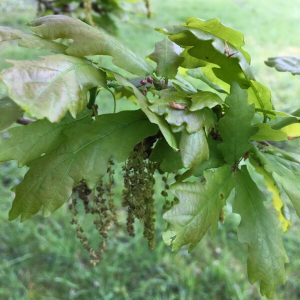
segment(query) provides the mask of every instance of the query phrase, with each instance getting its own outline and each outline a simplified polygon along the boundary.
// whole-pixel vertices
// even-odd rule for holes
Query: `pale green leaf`
[[[18,40],[20,39],[18,45],[22,47],[34,49],[42,49],[52,51],[50,52],[65,54],[65,52],[67,48],[67,46],[63,45],[63,44],[48,40],[32,34],[27,34],[19,30],[0,26],[0,41]]]
[[[23,112],[18,105],[15,104],[10,98],[6,97],[0,99],[0,131],[1,131],[7,128],[15,122],[21,116]]]
[[[253,125],[254,128],[258,128],[258,131],[249,139],[256,141],[282,141],[287,139],[287,134],[281,130],[276,130],[272,129],[271,125],[266,123],[261,123]]]
[[[217,94],[207,91],[201,91],[197,93],[192,95],[191,96],[191,100],[192,104],[190,108],[189,107],[190,111],[194,111],[199,110],[206,107],[211,108],[212,108],[218,105],[223,105],[223,101],[222,100]]]
[[[47,217],[66,202],[72,193],[72,189],[81,179],[85,179],[89,188],[94,188],[100,180],[102,176],[106,174],[109,160],[113,157],[119,162],[126,160],[135,145],[147,137],[153,135],[158,131],[158,127],[150,123],[142,112],[140,111],[126,111],[115,114],[100,115],[94,122],[87,124],[78,124],[69,128],[64,131],[65,136],[65,140],[56,150],[37,159],[26,174],[23,181],[15,188],[16,196],[9,214],[10,221],[21,215],[21,222],[29,219],[43,207],[43,215]]]
[[[186,73],[190,76],[194,78],[198,79],[202,81],[212,88],[221,93],[226,93],[226,91],[216,84],[215,84],[209,80],[208,81],[209,75],[208,78],[204,75],[201,69],[202,68],[194,68],[192,69],[188,69]]]
[[[211,73],[212,77],[208,78],[205,73],[202,66],[202,70],[205,76],[211,81],[224,89],[218,82],[215,82],[214,77],[220,79],[229,85],[233,81],[237,81],[242,85],[249,86],[247,82],[250,79],[255,79],[250,69],[249,62],[243,55],[234,45],[230,43],[230,39],[228,39],[227,43],[230,54],[236,53],[234,55],[228,58],[225,50],[225,41],[230,34],[231,29],[227,28],[228,32],[228,36],[222,34],[218,36],[217,29],[214,31],[210,30],[206,30],[205,25],[206,23],[210,23],[210,21],[203,22],[201,29],[189,25],[191,24],[183,24],[183,26],[174,26],[158,30],[161,32],[168,35],[171,40],[180,46],[188,50],[182,53],[183,58],[189,55],[200,60],[211,69],[213,68],[213,73]],[[183,63],[183,67],[196,68],[200,66],[200,61],[197,65],[189,66]]]
[[[237,82],[233,82],[230,95],[226,99],[225,103],[229,106],[225,108],[225,116],[219,120],[219,131],[223,141],[219,146],[219,148],[228,164],[235,164],[252,146],[249,142],[250,137],[254,135],[259,130],[252,127],[251,122],[255,112],[254,105],[249,105],[247,101],[247,91],[240,88]]]
[[[248,101],[250,104],[254,103],[255,107],[258,108],[265,110],[269,110],[269,111],[273,110],[273,105],[271,101],[271,93],[269,89],[258,82],[253,80],[249,80],[250,86],[247,91],[248,91]],[[272,115],[269,116],[272,117]]]
[[[274,124],[273,123],[272,128],[277,130],[279,129],[284,132],[289,136],[291,137],[295,137],[300,136],[300,109],[297,109],[297,110],[290,114],[288,114],[280,112],[281,113],[275,112],[277,113],[276,115],[283,118]]]
[[[281,131],[288,135],[288,139],[291,139],[300,137],[300,123],[293,123],[295,124],[291,124],[282,128],[281,127]]]
[[[185,60],[182,65],[185,68],[196,68],[201,67],[202,75],[213,84],[209,85],[217,90],[221,89],[228,92],[233,81],[238,82],[241,87],[249,90],[249,103],[255,103],[255,107],[266,109],[273,109],[270,97],[270,93],[267,88],[256,82],[249,65],[250,61],[249,55],[241,48],[244,43],[242,34],[222,25],[219,21],[215,19],[207,21],[203,21],[195,18],[189,18],[186,25],[169,27],[158,30],[168,36],[171,40],[180,46],[185,49],[181,55]]]
[[[269,145],[268,147],[264,147],[263,150],[265,152],[269,154],[271,154],[285,159],[290,161],[295,162],[300,164],[300,154],[289,152],[273,146]]]
[[[294,118],[296,122],[300,120],[300,109],[291,114],[289,114],[285,112],[272,110],[268,110],[259,108],[255,108],[255,111],[258,112],[262,112],[262,113],[271,117],[275,117],[273,116],[279,117]],[[274,127],[274,126],[275,125],[271,126]],[[298,113],[298,117],[297,115]],[[285,120],[284,118],[283,120]],[[279,128],[281,128],[280,126]]]
[[[184,129],[182,132],[181,138],[179,146],[183,165],[186,168],[191,168],[194,170],[204,161],[208,160],[209,156],[209,149],[205,133],[203,129],[191,134],[187,133]]]
[[[271,298],[274,294],[279,284],[284,284],[286,280],[285,269],[285,263],[289,262],[273,216],[265,207],[263,203],[266,199],[264,195],[258,188],[250,176],[245,165],[241,170],[237,172],[237,178],[235,192],[235,198],[233,206],[233,211],[241,216],[241,221],[238,230],[238,236],[240,243],[248,243],[248,257],[247,264],[249,280],[251,285],[260,280],[260,290],[262,295]]]
[[[294,75],[300,75],[300,58],[298,57],[293,57],[281,56],[283,57],[278,57],[268,58],[267,62],[266,60],[265,63],[266,65],[270,67],[275,67],[276,70],[280,72],[290,72]]]
[[[189,107],[193,105],[190,99],[193,96],[189,95],[188,97],[181,95],[178,91],[164,91],[156,93],[161,97],[158,99],[154,99],[151,101],[153,104],[149,106],[149,109],[156,114],[160,116],[164,116],[167,122],[171,125],[174,132],[182,131],[186,127],[187,132],[191,134],[205,128],[207,134],[214,126],[215,128],[216,121],[215,117],[213,113],[210,109],[206,108],[195,111],[190,111]],[[182,109],[173,107],[177,104],[182,105]]]
[[[185,59],[179,56],[183,49],[173,42],[167,38],[155,44],[155,51],[149,55],[149,58],[157,63],[156,74],[166,79],[171,79],[175,78],[176,74],[177,74],[178,68]]]
[[[92,122],[91,111],[87,110],[78,114],[75,120],[69,113],[64,117],[60,123],[52,123],[45,119],[36,121],[24,126],[14,127],[8,131],[11,137],[0,142],[0,161],[16,160],[20,168],[29,162],[39,158],[42,153],[49,153],[57,148],[65,139],[63,131],[70,127],[80,123],[85,124]]]
[[[92,55],[108,55],[113,57],[112,62],[117,66],[136,75],[144,76],[152,73],[153,69],[145,60],[139,57],[130,50],[115,39],[98,29],[94,28],[83,22],[77,19],[62,15],[50,16],[41,17],[30,23],[31,26],[33,26],[32,31],[39,36],[49,40],[55,40],[59,38],[72,39],[73,43],[67,48],[66,53],[69,55],[81,57]]]
[[[146,115],[150,121],[152,123],[157,124],[164,137],[170,146],[176,151],[178,151],[178,145],[175,137],[172,131],[171,130],[170,126],[162,117],[158,116],[149,109],[148,106],[147,98],[131,83],[124,77],[121,75],[117,73],[113,73],[117,81],[122,85],[128,87],[130,87],[133,91],[139,103],[142,110]]]
[[[277,210],[278,214],[278,218],[281,223],[283,231],[285,232],[287,231],[289,226],[293,226],[292,225],[291,221],[287,220],[284,214],[283,213],[284,203],[282,199],[280,194],[281,194],[280,190],[270,173],[269,173],[261,166],[260,166],[258,162],[251,157],[250,156],[250,161],[253,166],[255,167],[255,171],[263,176],[266,184],[267,189],[273,194],[272,201],[273,207]]]
[[[166,244],[172,244],[172,250],[176,252],[184,245],[189,244],[189,251],[192,251],[200,241],[210,227],[212,235],[216,234],[220,212],[233,188],[235,183],[229,167],[225,165],[219,168],[204,171],[204,176],[206,179],[206,183],[195,182],[191,183],[176,183],[171,186],[172,193],[178,198],[180,202],[174,206],[164,214],[164,218],[168,223],[168,227],[162,236]]]
[[[245,43],[244,40],[244,36],[242,33],[224,25],[217,19],[213,19],[205,21],[198,18],[189,18],[185,21],[187,26],[196,28],[212,34],[222,39],[227,40],[227,42],[231,44],[238,50],[242,53],[249,63],[250,63],[250,56],[247,52],[242,49],[242,45],[243,47]]]
[[[210,135],[207,135],[207,140],[209,148],[209,159],[201,164],[194,173],[193,176],[202,176],[205,169],[218,168],[225,164],[226,163],[222,154],[218,147],[218,145],[222,142],[213,139]]]
[[[83,111],[87,104],[87,93],[91,88],[99,86],[106,87],[106,77],[104,72],[95,68],[86,60],[61,54],[57,54],[46,57],[42,60],[36,61],[10,61],[14,66],[1,72],[1,78],[9,89],[9,95],[12,99],[15,102],[26,111],[40,119],[46,117],[52,122],[59,122],[65,115],[68,109],[74,118],[78,112]]]
[[[263,165],[266,170],[279,182],[284,190],[291,201],[299,217],[300,217],[300,162],[297,162],[286,159],[283,156],[279,151],[279,155],[275,155],[267,153],[264,153],[254,148],[257,156]]]

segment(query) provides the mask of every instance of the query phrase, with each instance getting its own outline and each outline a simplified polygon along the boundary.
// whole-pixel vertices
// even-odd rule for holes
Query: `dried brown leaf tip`
[[[288,136],[287,139],[290,140],[294,140],[298,138],[300,138],[300,136]]]
[[[182,105],[178,103],[176,103],[172,101],[168,103],[170,104],[169,105],[174,108],[179,110],[183,110],[188,109],[188,106],[186,105]]]
[[[229,58],[234,55],[238,53],[239,52],[231,53],[230,55],[229,48],[227,42],[227,40],[225,40],[225,52],[227,56],[227,58]]]

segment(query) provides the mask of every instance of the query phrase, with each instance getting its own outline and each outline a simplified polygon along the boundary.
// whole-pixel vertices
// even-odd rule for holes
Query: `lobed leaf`
[[[193,96],[189,97],[183,96],[177,91],[163,91],[156,93],[161,97],[158,99],[152,100],[153,104],[149,106],[149,109],[156,114],[160,116],[164,116],[167,122],[171,125],[174,132],[182,131],[184,127],[190,135],[191,134],[194,133],[204,128],[207,134],[211,129],[216,126],[216,120],[214,115],[212,111],[205,107],[205,108],[193,111],[188,108],[192,106],[192,100],[190,100]],[[179,109],[170,103],[175,103],[180,105],[184,107],[184,109]]]
[[[14,66],[1,72],[1,78],[9,89],[9,95],[12,99],[15,102],[26,111],[40,119],[46,117],[51,122],[59,122],[69,110],[74,119],[77,113],[83,111],[87,104],[87,93],[91,88],[99,86],[106,87],[106,76],[104,72],[95,68],[86,60],[61,54],[57,54],[45,57],[40,61],[10,61]]]
[[[167,38],[155,44],[155,51],[149,55],[149,58],[157,63],[156,72],[157,76],[165,77],[163,78],[167,79],[171,79],[175,78],[176,74],[177,74],[178,68],[185,59],[179,56],[183,49],[177,45]]]
[[[273,105],[271,101],[271,93],[269,89],[260,83],[256,81],[252,80],[249,80],[248,97],[248,101],[251,105],[252,103],[256,106],[254,107],[257,108],[264,110],[269,110],[269,111],[273,110]],[[269,117],[273,118],[273,116],[269,114]]]
[[[237,82],[233,82],[230,95],[226,98],[225,103],[229,106],[225,108],[225,116],[219,120],[219,131],[222,138],[223,142],[218,146],[228,164],[235,164],[246,152],[250,150],[252,146],[249,142],[249,139],[259,130],[252,127],[251,122],[255,112],[254,105],[249,105],[247,101],[247,91],[240,88]]]
[[[194,173],[193,175],[196,176],[202,176],[204,171],[207,169],[215,168],[219,168],[220,167],[226,163],[222,154],[218,147],[218,145],[222,142],[213,139],[210,135],[207,135],[207,140],[209,148],[209,159],[201,164]]]
[[[209,156],[209,149],[205,133],[203,129],[202,129],[194,133],[190,134],[184,130],[182,131],[180,143],[179,148],[184,168],[189,168],[194,170],[204,161],[208,160]]]
[[[194,78],[198,79],[202,81],[212,88],[218,92],[222,93],[226,93],[226,91],[222,88],[216,84],[212,82],[209,80],[207,79],[211,76],[208,75],[207,78],[202,71],[201,68],[196,68],[192,69],[188,69],[186,73],[190,76]],[[208,68],[206,71],[206,75],[208,70]],[[185,58],[185,62],[187,59],[188,58]]]
[[[269,58],[268,59],[266,62],[265,60],[265,64],[270,67],[274,67],[277,71],[282,72],[290,72],[294,75],[299,75],[300,73],[300,58],[298,57],[290,57],[285,56],[281,57],[277,57]]]
[[[41,49],[48,50],[55,53],[65,54],[67,48],[68,47],[63,44],[48,40],[32,34],[27,34],[19,30],[0,26],[0,41],[20,40],[18,44],[19,46],[27,48],[36,49]]]
[[[211,108],[212,108],[218,105],[222,105],[224,104],[222,100],[217,94],[207,91],[201,91],[197,93],[192,95],[191,96],[191,100],[192,104],[190,108],[189,107],[190,111],[193,111],[200,110],[206,107]]]
[[[258,141],[282,141],[287,139],[288,135],[284,132],[281,130],[276,130],[272,129],[271,125],[266,123],[260,123],[253,125],[254,128],[258,128],[258,131],[252,137],[251,135],[251,140]]]
[[[84,178],[90,188],[94,188],[101,178],[107,171],[108,161],[114,156],[118,162],[126,160],[135,145],[145,138],[156,133],[158,129],[156,125],[153,125],[146,119],[144,114],[140,111],[126,111],[115,114],[100,115],[94,122],[87,124],[77,124],[64,131],[65,136],[64,141],[58,148],[50,153],[45,155],[34,161],[23,180],[15,189],[16,196],[9,214],[9,219],[12,220],[21,215],[21,222],[29,219],[43,207],[43,215],[46,217],[63,205],[68,199],[72,192],[72,188],[82,179]]]
[[[172,131],[171,130],[170,126],[162,117],[158,116],[149,109],[147,99],[133,84],[129,82],[126,78],[119,74],[114,72],[115,73],[113,73],[117,81],[122,85],[126,87],[130,87],[133,91],[140,105],[141,109],[146,115],[150,121],[150,122],[158,125],[161,132],[168,143],[175,151],[178,151],[178,147],[176,139]]]
[[[223,26],[221,35],[218,32],[218,20],[213,20],[205,21],[193,19],[202,24],[197,27],[191,26],[192,22],[188,22],[180,26],[176,26],[159,29],[160,32],[168,35],[171,40],[187,50],[182,53],[182,57],[189,60],[189,65],[185,61],[182,66],[186,68],[195,68],[202,67],[203,74],[212,82],[226,90],[226,86],[221,86],[216,78],[220,79],[225,83],[230,85],[232,81],[238,81],[241,85],[244,84],[248,87],[247,80],[254,78],[249,65],[250,59],[249,55],[241,49],[241,43],[230,38],[232,29]],[[227,44],[229,52],[234,55],[230,57],[227,57],[225,46]],[[198,60],[190,60],[189,56],[196,58]],[[232,44],[239,45],[238,49]],[[206,68],[208,68],[210,72],[206,73]],[[217,26],[212,30],[213,24]],[[207,29],[207,25],[212,28]],[[244,57],[243,53],[246,55],[247,59]],[[224,43],[226,39],[228,42]]]
[[[287,231],[289,226],[293,226],[292,225],[291,221],[287,220],[283,213],[284,203],[282,199],[281,200],[280,190],[276,183],[271,174],[266,171],[257,161],[250,157],[250,161],[251,163],[254,167],[256,172],[264,177],[267,189],[273,194],[272,201],[272,203],[274,207],[277,211],[279,220],[281,223],[283,231],[285,232]]]
[[[276,156],[276,152],[272,154],[262,152],[255,148],[254,149],[256,154],[259,159],[263,165],[267,172],[271,173],[274,178],[279,182],[284,190],[291,201],[299,217],[300,217],[300,161],[297,162],[292,160],[289,160],[288,156],[284,157],[280,152]]]
[[[176,252],[184,245],[189,244],[189,252],[193,250],[205,234],[209,227],[211,227],[211,234],[214,235],[217,229],[220,212],[232,190],[235,184],[230,168],[226,165],[219,168],[204,171],[204,177],[207,179],[205,184],[199,182],[187,183],[176,183],[171,186],[172,193],[181,201],[164,214],[164,218],[168,223],[168,227],[163,236],[165,243],[169,245],[172,244],[172,250]]]
[[[192,73],[201,80],[205,82],[210,86],[220,92],[228,92],[233,81],[238,82],[241,87],[248,90],[249,94],[248,103],[254,103],[256,107],[264,109],[271,109],[273,108],[270,96],[270,92],[267,88],[255,81],[255,79],[250,68],[250,55],[241,48],[244,44],[244,39],[242,34],[223,25],[216,19],[205,21],[195,18],[190,18],[181,26],[168,27],[157,30],[167,35],[170,39],[184,49],[181,55],[185,60],[182,64],[182,67],[191,69],[200,68],[201,72],[197,76],[197,72]]]
[[[212,34],[222,39],[227,40],[227,42],[233,45],[236,49],[240,51],[250,64],[250,56],[247,52],[242,49],[242,45],[243,47],[245,43],[244,40],[244,35],[240,32],[233,29],[224,25],[217,19],[213,19],[205,21],[198,18],[195,18],[191,17],[193,18],[188,18],[186,21],[186,26],[196,28]]]
[[[262,295],[271,298],[275,292],[278,284],[284,284],[286,280],[285,269],[285,263],[288,263],[288,259],[275,223],[272,215],[265,207],[263,203],[266,199],[264,195],[258,188],[251,178],[245,166],[242,166],[241,170],[237,172],[236,193],[233,207],[233,211],[241,216],[241,221],[238,230],[238,238],[240,242],[248,244],[248,255],[247,264],[249,280],[251,285],[260,280],[260,290]]]
[[[91,111],[86,110],[83,112],[78,114],[75,120],[69,113],[64,117],[60,123],[52,123],[45,119],[43,120],[38,120],[27,125],[15,127],[9,130],[10,138],[1,141],[0,146],[0,161],[17,160],[19,167],[21,167],[38,158],[44,153],[50,153],[63,143],[66,137],[63,133],[66,129],[77,124],[87,124],[92,122]]]
[[[152,73],[153,69],[145,60],[139,57],[126,47],[115,39],[102,31],[90,26],[83,22],[77,19],[62,15],[49,15],[37,19],[29,24],[34,28],[30,29],[37,35],[48,40],[55,40],[59,38],[72,39],[73,43],[67,48],[66,53],[73,56],[82,57],[90,55],[108,55],[113,57],[112,62],[117,66],[127,71],[140,76],[144,76]]]

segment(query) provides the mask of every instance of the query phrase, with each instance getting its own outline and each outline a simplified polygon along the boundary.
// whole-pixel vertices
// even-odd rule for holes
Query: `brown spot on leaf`
[[[184,110],[188,108],[188,106],[179,104],[180,103],[176,103],[172,101],[168,103],[170,104],[169,105],[174,108],[180,110]]]

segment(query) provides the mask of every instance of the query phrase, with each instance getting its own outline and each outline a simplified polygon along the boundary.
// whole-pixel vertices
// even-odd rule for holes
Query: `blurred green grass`
[[[66,205],[47,219],[43,219],[40,215],[25,223],[7,222],[7,216],[14,195],[8,189],[22,179],[25,170],[17,169],[16,163],[2,163],[0,173],[0,249],[1,253],[0,272],[0,299],[16,300],[23,299],[151,299],[235,299],[240,300],[255,299],[263,299],[259,294],[258,285],[250,285],[246,273],[246,248],[238,243],[236,237],[236,227],[239,221],[238,217],[228,212],[225,225],[221,226],[213,241],[208,234],[192,253],[188,254],[186,248],[175,254],[161,242],[161,233],[165,228],[165,223],[159,218],[157,228],[157,246],[153,251],[149,251],[138,225],[138,235],[132,239],[126,235],[124,221],[121,229],[113,229],[104,260],[96,267],[90,267],[88,256],[76,238],[74,229],[70,224],[71,215]],[[192,16],[204,19],[217,18],[227,25],[244,32],[246,44],[245,48],[251,55],[255,74],[259,81],[270,88],[276,108],[289,112],[294,111],[299,102],[299,79],[287,73],[279,73],[263,64],[267,57],[283,55],[299,55],[300,29],[298,23],[300,8],[297,0],[250,1],[216,0],[206,1],[188,0],[166,1],[150,0],[154,16],[150,20],[141,15],[131,15],[126,21],[122,20],[118,21],[119,30],[118,39],[138,54],[144,57],[154,51],[154,43],[164,38],[153,28],[177,24]],[[294,225],[284,237],[285,246],[291,262],[287,267],[287,284],[278,288],[278,292],[273,299],[284,299],[295,300],[300,298],[299,222],[294,214],[290,213]],[[16,1],[0,0],[0,25],[28,30],[24,24],[35,18],[34,1]],[[44,53],[18,47],[13,43],[0,43],[0,70],[10,65],[3,59],[32,59]],[[88,235],[96,243],[99,235],[93,233],[90,222],[82,218]],[[157,192],[157,210],[161,211],[163,199]],[[0,94],[4,95],[7,89],[0,84]],[[116,175],[116,181],[120,182],[122,176]],[[294,148],[299,145],[298,141],[293,141]],[[119,196],[121,187],[116,189]]]

